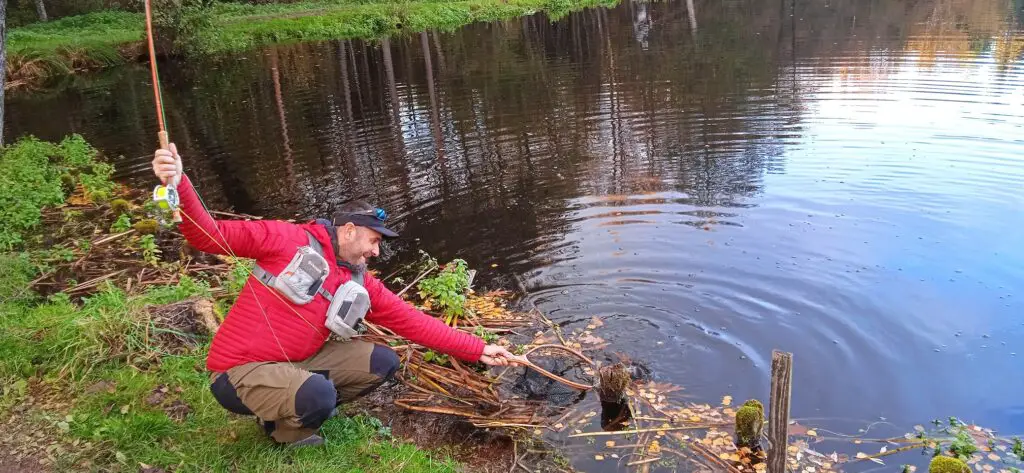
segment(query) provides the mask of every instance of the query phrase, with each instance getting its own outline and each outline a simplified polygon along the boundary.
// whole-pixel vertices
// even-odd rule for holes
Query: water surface
[[[766,397],[771,349],[794,352],[793,416],[850,433],[879,417],[893,423],[895,432],[952,415],[1009,433],[1024,432],[1024,27],[1020,0],[697,2],[625,3],[613,10],[585,10],[552,23],[543,16],[370,43],[344,41],[283,46],[192,64],[163,64],[171,136],[185,155],[186,165],[209,205],[280,218],[321,216],[349,198],[376,200],[396,215],[404,239],[385,248],[384,265],[393,265],[423,249],[443,259],[463,256],[491,282],[523,278],[536,304],[569,329],[584,327],[591,316],[601,317],[611,349],[648,362],[659,380],[681,384],[694,399]],[[9,136],[30,133],[52,140],[74,130],[114,156],[123,179],[141,186],[152,186],[148,168],[155,126],[146,69],[127,68],[76,78],[60,92],[9,97]],[[579,458],[581,469],[598,468]]]

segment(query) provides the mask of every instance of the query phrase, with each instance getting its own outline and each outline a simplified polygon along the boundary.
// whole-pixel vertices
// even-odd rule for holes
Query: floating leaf
[[[990,453],[988,456],[989,459],[993,461],[999,461],[1000,459],[1001,458],[997,455],[993,453]]]
[[[608,447],[610,448],[615,446],[615,442],[614,440],[610,440],[605,442],[606,447]]]
[[[599,454],[596,454],[594,457],[595,460],[600,461],[604,460],[604,456]]]
[[[805,433],[809,436],[814,437],[818,436],[816,431],[812,429],[813,430],[809,430]]]
[[[724,406],[730,406],[732,402],[732,397],[727,395],[726,396],[725,395],[720,403]]]

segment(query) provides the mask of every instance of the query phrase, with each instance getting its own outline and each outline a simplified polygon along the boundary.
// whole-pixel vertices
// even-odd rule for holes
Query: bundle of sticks
[[[441,357],[421,346],[412,344],[382,327],[367,323],[368,332],[363,338],[390,346],[401,356],[403,367],[396,376],[408,389],[407,393],[395,400],[395,404],[408,410],[452,415],[464,418],[476,427],[497,428],[507,427],[524,428],[542,428],[547,426],[551,417],[560,414],[563,409],[542,401],[523,399],[509,394],[507,389],[502,389],[502,379],[509,368],[495,376],[477,366],[466,365],[454,358]],[[481,330],[492,333],[506,333],[535,324],[536,320],[529,314],[516,314],[506,311],[487,310],[465,318],[466,324],[456,329],[478,334]],[[495,293],[482,296],[470,296],[469,304],[497,307]],[[527,359],[520,358],[523,364],[529,363]]]

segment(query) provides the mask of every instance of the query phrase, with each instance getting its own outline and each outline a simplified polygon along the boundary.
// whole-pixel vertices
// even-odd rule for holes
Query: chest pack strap
[[[276,280],[276,276],[272,274],[257,264],[252,271],[253,276],[257,278],[261,282],[268,287],[273,287]],[[306,231],[309,246],[321,256],[326,258],[322,246],[319,242],[310,232]],[[333,301],[333,295],[329,292],[321,284],[317,292],[329,301]],[[357,282],[362,286],[362,277]]]

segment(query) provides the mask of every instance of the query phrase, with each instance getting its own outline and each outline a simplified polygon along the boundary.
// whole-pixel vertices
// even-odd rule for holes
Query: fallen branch
[[[96,246],[101,245],[108,242],[116,240],[124,236],[134,233],[136,229],[130,229],[130,230],[116,234],[111,235],[100,239],[96,241],[92,242],[91,246],[95,247]]]
[[[420,280],[427,275],[438,268],[436,264],[424,271],[419,275],[408,285],[399,292],[396,296],[400,297],[412,287]]]
[[[724,423],[716,423],[674,427],[662,428],[648,428],[640,429],[605,432],[591,432],[569,435],[570,438],[623,435],[636,434],[651,432],[663,432],[689,430],[695,430],[726,426],[731,424],[722,422]]]
[[[663,459],[661,458],[663,457],[659,456],[657,457],[640,460],[638,460],[631,462],[627,463],[627,466],[635,466],[654,462]]]

